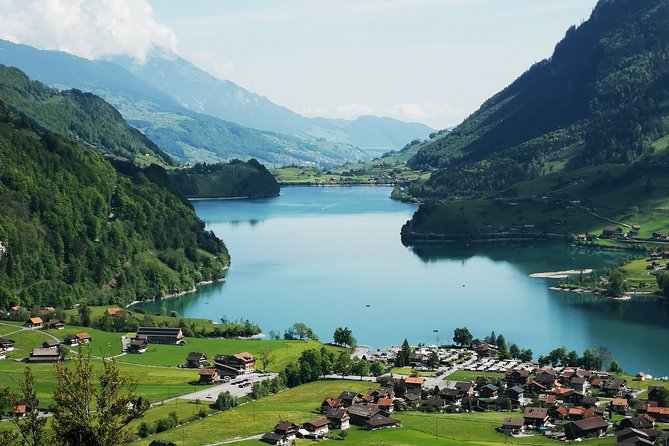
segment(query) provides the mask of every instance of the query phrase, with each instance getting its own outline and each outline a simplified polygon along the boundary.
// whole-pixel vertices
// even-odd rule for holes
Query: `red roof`
[[[41,324],[43,324],[43,320],[39,317],[32,317],[34,318],[29,318],[29,322],[36,325]]]
[[[416,377],[408,376],[410,377],[405,378],[405,383],[408,384],[417,384],[421,385],[424,383],[425,379],[422,377]]]

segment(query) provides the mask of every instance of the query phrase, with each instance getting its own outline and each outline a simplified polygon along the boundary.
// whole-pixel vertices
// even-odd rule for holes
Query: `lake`
[[[202,317],[218,321],[224,314],[228,319],[247,318],[260,324],[264,332],[283,331],[298,320],[313,328],[323,341],[331,341],[334,328],[347,325],[361,344],[377,347],[400,343],[406,338],[413,344],[451,341],[454,328],[467,326],[475,337],[485,337],[492,330],[522,347],[534,350],[535,358],[560,345],[581,354],[587,347],[606,345],[616,360],[631,374],[643,370],[654,375],[669,374],[669,306],[652,298],[634,297],[631,301],[617,302],[594,296],[548,290],[554,280],[529,278],[530,273],[582,268],[602,268],[617,264],[625,254],[576,248],[565,244],[529,245],[491,245],[414,248],[404,247],[400,241],[400,229],[417,207],[389,200],[389,187],[285,187],[279,197],[243,201],[205,200],[192,202],[198,215],[227,245],[233,258],[226,282],[201,287],[196,293],[143,306],[157,312],[162,305],[184,317]]]

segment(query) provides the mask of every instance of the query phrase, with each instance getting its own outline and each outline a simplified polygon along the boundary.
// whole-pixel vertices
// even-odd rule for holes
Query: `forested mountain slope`
[[[56,133],[84,141],[104,156],[129,160],[141,165],[147,165],[151,163],[175,164],[174,160],[162,151],[139,131],[126,123],[119,112],[103,100],[95,95],[77,90],[60,91],[31,80],[20,70],[0,65],[0,97],[41,127]]]
[[[49,305],[71,307],[74,302],[84,300],[90,303],[128,303],[135,299],[146,299],[191,288],[198,282],[222,277],[229,259],[225,245],[212,234],[204,231],[204,226],[164,170],[157,165],[141,168],[127,161],[104,158],[90,147],[99,143],[108,149],[118,135],[127,135],[127,126],[121,119],[115,127],[102,116],[96,115],[95,110],[111,108],[98,98],[85,96],[96,108],[75,107],[76,101],[45,87],[35,88],[34,84],[23,82],[21,95],[6,95],[3,89],[0,101],[0,243],[0,309],[13,305]],[[43,127],[52,117],[57,120],[49,126],[77,138],[57,134]],[[72,126],[91,122],[89,131],[72,131]],[[16,70],[3,69],[3,73],[18,76]]]
[[[427,182],[417,182],[408,188],[407,193],[417,198],[471,196],[505,189],[516,182],[536,178],[554,171],[569,170],[580,166],[607,163],[628,163],[641,158],[656,150],[651,143],[669,131],[669,0],[600,0],[589,19],[578,27],[571,27],[550,58],[537,63],[510,85],[484,103],[478,110],[451,132],[431,140],[408,162],[413,168],[433,168],[437,170]]]

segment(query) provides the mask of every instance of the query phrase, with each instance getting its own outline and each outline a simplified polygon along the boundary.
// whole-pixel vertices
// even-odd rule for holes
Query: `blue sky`
[[[459,123],[486,99],[510,83],[533,63],[548,57],[569,26],[580,23],[589,16],[597,0],[189,0],[1,0],[0,5],[0,38],[48,49],[58,49],[89,58],[104,58],[124,54],[143,60],[157,47],[175,52],[218,77],[231,80],[248,89],[304,115],[351,118],[364,114],[386,115],[442,128]]]

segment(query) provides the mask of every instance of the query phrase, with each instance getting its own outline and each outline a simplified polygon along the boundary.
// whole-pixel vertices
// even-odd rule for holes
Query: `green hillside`
[[[527,181],[556,171],[569,170],[580,166],[607,163],[630,163],[656,151],[652,142],[669,132],[669,20],[669,1],[601,0],[588,20],[578,27],[571,27],[550,58],[537,63],[509,86],[488,100],[473,114],[450,133],[438,136],[425,145],[408,163],[413,168],[431,167],[437,170],[427,182],[417,182],[408,188],[407,194],[420,198],[448,198],[467,196],[482,196],[489,192],[502,190],[519,181]]]
[[[0,97],[10,104],[19,112],[25,115],[40,127],[71,138],[84,141],[104,156],[129,160],[141,165],[156,163],[167,165],[175,164],[174,160],[160,150],[157,146],[138,131],[127,124],[118,111],[97,96],[77,90],[60,91],[31,80],[20,70],[0,65]]]
[[[254,158],[246,162],[235,160],[228,163],[206,164],[197,164],[191,168],[180,169],[173,173],[173,178],[183,194],[190,198],[238,198],[242,197],[249,198],[273,196],[278,195],[280,191],[279,184],[271,173]]]
[[[204,226],[163,169],[155,165],[141,169],[128,161],[106,160],[90,148],[88,142],[56,134],[39,126],[43,102],[63,100],[52,89],[30,90],[44,95],[29,103],[23,95],[19,101],[20,113],[6,98],[0,101],[0,242],[4,248],[0,253],[0,308],[20,303],[25,306],[48,305],[70,307],[76,302],[84,299],[91,303],[127,303],[135,299],[147,299],[173,292],[192,288],[197,282],[222,277],[228,258],[225,245],[212,234],[204,231]],[[90,135],[106,140],[127,130],[127,125],[92,127],[92,133],[81,133],[80,138]],[[59,109],[61,126],[94,118],[67,106]],[[26,114],[35,109],[37,117]]]
[[[629,0],[600,0],[589,19],[578,27],[571,27],[550,58],[536,64],[509,86],[491,98],[459,126],[420,145],[416,154],[407,161],[410,167],[432,172],[429,179],[416,181],[394,191],[394,198],[425,202],[403,232],[406,242],[425,238],[425,234],[476,235],[506,234],[510,232],[568,235],[589,232],[598,234],[611,221],[642,224],[644,231],[667,230],[667,149],[669,145],[669,23],[669,0],[641,2]],[[578,202],[579,206],[568,205],[570,201]]]

